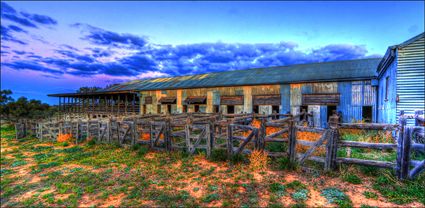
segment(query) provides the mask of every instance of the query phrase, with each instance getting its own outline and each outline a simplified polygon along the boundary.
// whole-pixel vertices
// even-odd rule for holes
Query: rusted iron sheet
[[[219,104],[224,105],[243,105],[244,103],[244,101],[243,96],[221,96],[220,101],[221,103]]]
[[[280,105],[281,103],[281,96],[279,95],[254,95],[253,98],[253,105]]]
[[[207,97],[203,96],[190,96],[192,97],[187,97],[184,102],[186,103],[184,104],[206,104],[206,101]]]
[[[158,102],[162,104],[176,104],[176,97],[164,97],[160,98]]]
[[[339,93],[330,93],[328,94],[303,94],[302,97],[302,101],[303,105],[339,105],[340,95]]]

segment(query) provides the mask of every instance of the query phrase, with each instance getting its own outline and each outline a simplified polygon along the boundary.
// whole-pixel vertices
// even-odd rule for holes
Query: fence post
[[[214,135],[210,132],[212,132],[211,123],[212,122],[208,122],[208,125],[207,123],[205,127],[206,133],[206,148],[207,158],[209,158],[211,154],[212,144],[212,137],[210,136]]]
[[[406,126],[407,120],[408,119],[404,116],[404,112],[402,112],[399,118],[400,129],[399,134],[397,150],[397,157],[396,174],[398,178],[398,179],[403,180],[407,178],[408,176],[410,159],[411,137],[411,132],[412,134],[411,128]]]
[[[260,150],[264,150],[265,146],[266,127],[266,120],[264,118],[260,118],[260,126],[256,142],[256,149]]]
[[[329,120],[329,127],[330,135],[327,142],[326,147],[326,155],[324,169],[325,171],[329,171],[335,169],[336,167],[337,148],[337,144],[339,139],[339,132],[338,127],[339,119],[338,115],[334,113],[335,114],[331,116]]]
[[[171,151],[172,147],[171,142],[171,120],[169,116],[167,116],[165,120],[165,122],[164,137],[165,147],[167,151]]]
[[[288,134],[289,144],[289,150],[288,150],[290,162],[296,162],[296,127],[295,123],[294,118],[289,121],[289,130]]]
[[[227,129],[227,149],[228,157],[230,158],[233,154],[233,128],[231,124],[228,124]]]
[[[215,139],[215,124],[214,120],[210,120],[208,125],[209,129],[209,144],[208,142],[209,148],[209,154],[207,149],[207,156],[210,157],[210,155],[214,147]]]

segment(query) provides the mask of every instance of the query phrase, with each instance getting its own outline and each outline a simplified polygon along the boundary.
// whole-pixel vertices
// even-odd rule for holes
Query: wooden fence
[[[86,117],[56,118],[43,121],[25,121],[16,124],[16,137],[21,138],[33,133],[39,140],[48,140],[55,141],[59,134],[72,134],[77,143],[87,138],[92,138],[104,143],[116,143],[123,145],[145,144],[154,150],[169,151],[183,149],[192,154],[199,150],[205,151],[208,157],[214,149],[226,149],[229,156],[240,154],[248,154],[255,150],[266,151],[270,157],[288,157],[291,162],[304,165],[307,160],[322,163],[325,171],[334,170],[338,164],[352,164],[394,169],[399,179],[414,178],[425,169],[425,160],[419,161],[411,159],[411,151],[425,154],[425,145],[419,142],[424,141],[424,123],[423,112],[418,112],[414,115],[406,115],[402,112],[398,124],[362,124],[340,123],[337,115],[330,116],[328,128],[324,129],[311,127],[312,115],[304,112],[298,115],[282,114],[263,115],[251,114],[225,114],[189,113],[174,115],[137,115],[112,118],[101,118],[91,119]],[[395,137],[394,143],[370,143],[354,141],[343,141],[339,132],[344,129],[350,129],[391,131]],[[361,159],[337,156],[338,149],[347,147],[397,151],[397,159],[393,162]],[[297,132],[313,132],[321,135],[317,141],[307,141],[297,138]],[[287,150],[283,152],[267,152],[266,145],[270,143],[287,144]],[[405,126],[408,118],[415,118],[417,126]],[[297,152],[296,144],[310,147],[304,152]],[[313,154],[320,149],[324,149],[324,156],[317,156]],[[259,121],[261,125],[253,126],[253,120]],[[267,128],[274,128],[274,133],[268,133]]]

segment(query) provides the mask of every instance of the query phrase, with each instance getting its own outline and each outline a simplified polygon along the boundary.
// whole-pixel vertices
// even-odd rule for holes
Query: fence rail
[[[115,142],[121,145],[147,144],[152,149],[163,151],[184,150],[193,155],[197,150],[204,150],[209,158],[213,149],[226,149],[229,156],[240,154],[248,154],[255,150],[264,151],[271,157],[289,157],[289,161],[303,165],[307,160],[322,163],[325,171],[335,170],[338,164],[352,164],[394,169],[399,179],[414,178],[425,169],[424,161],[413,160],[410,152],[415,151],[425,155],[425,145],[417,141],[424,141],[424,126],[423,112],[416,112],[414,116],[401,114],[398,124],[359,124],[339,123],[339,117],[335,114],[330,117],[328,128],[324,129],[311,127],[310,122],[312,115],[304,112],[298,115],[282,114],[274,114],[269,116],[254,114],[215,114],[187,113],[175,115],[135,115],[119,117],[101,117],[93,118],[73,116],[54,118],[42,121],[23,121],[16,123],[16,138],[22,138],[32,133],[41,140],[55,140],[61,134],[72,134],[77,143],[86,138],[95,138],[98,142],[109,143]],[[344,129],[358,129],[366,131],[391,131],[395,137],[394,143],[375,143],[341,140],[340,131]],[[358,148],[397,151],[397,159],[393,162],[361,159],[346,157],[338,157],[337,153],[339,148]],[[320,134],[320,138],[316,141],[307,141],[297,138],[297,132],[310,132]],[[286,143],[287,150],[283,152],[267,152],[266,145],[270,143]],[[415,118],[417,126],[406,126],[406,118]],[[297,144],[309,147],[306,152],[299,152],[296,148]],[[324,150],[324,156],[313,155],[320,149]],[[268,128],[273,128],[274,132],[268,133]],[[259,126],[252,123],[259,120]]]

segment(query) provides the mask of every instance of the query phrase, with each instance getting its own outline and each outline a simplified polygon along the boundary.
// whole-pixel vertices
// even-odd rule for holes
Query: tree
[[[17,122],[20,119],[37,119],[46,118],[53,115],[57,110],[56,108],[49,105],[45,103],[43,103],[39,100],[35,100],[33,99],[29,100],[25,97],[21,97],[15,101],[9,96],[13,93],[9,90],[3,90],[1,96],[1,116],[6,120]]]
[[[102,88],[94,86],[95,87],[80,87],[77,91],[77,93],[86,93],[95,92],[101,89],[102,89]]]

